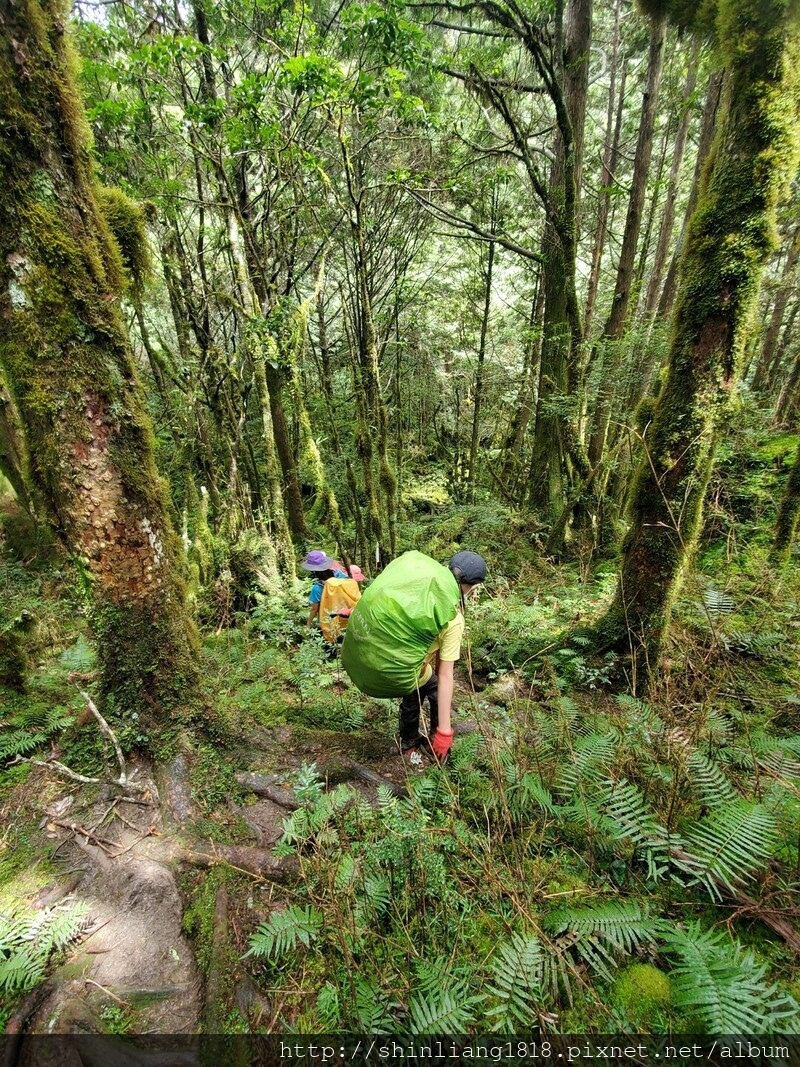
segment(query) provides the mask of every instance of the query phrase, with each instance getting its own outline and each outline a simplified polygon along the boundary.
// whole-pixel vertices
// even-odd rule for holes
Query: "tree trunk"
[[[610,64],[610,81],[606,122],[606,134],[601,175],[598,211],[584,317],[584,337],[589,338],[599,288],[600,274],[606,236],[613,184],[616,180],[616,169],[624,108],[627,64],[623,61],[620,77],[618,101],[616,99],[616,85],[620,39],[621,0],[616,0],[614,31]]]
[[[197,673],[196,635],[186,610],[180,545],[169,519],[164,487],[155,469],[152,431],[117,304],[124,284],[119,253],[98,207],[86,123],[74,75],[76,61],[65,36],[61,4],[18,0],[5,4],[0,15],[0,121],[5,131],[0,151],[4,195],[0,216],[0,361],[19,410],[32,457],[31,472],[59,535],[79,562],[92,603],[91,617],[98,637],[101,690],[106,704],[120,715],[139,717],[140,744],[175,722],[191,696]]]
[[[533,448],[530,468],[529,501],[547,523],[556,523],[566,502],[569,477],[568,461],[577,444],[576,424],[580,350],[583,335],[576,289],[577,239],[581,158],[588,86],[588,62],[591,39],[592,0],[570,0],[562,50],[556,40],[557,76],[563,86],[563,96],[559,96],[557,84],[553,94],[558,127],[550,179],[550,202],[542,244],[544,263],[542,281],[544,304],[542,343]],[[574,410],[569,412],[569,398]]]
[[[483,375],[491,302],[495,253],[495,242],[491,241],[488,246],[487,261],[484,279],[485,284],[484,303],[473,392],[474,403],[468,466],[468,483],[467,494],[470,502],[474,502],[477,479],[477,461],[483,391]],[[496,188],[493,194],[490,224],[491,233],[497,227],[498,194]]]
[[[644,307],[645,316],[651,320],[657,308],[659,295],[661,291],[669,246],[672,239],[675,222],[675,211],[680,182],[682,167],[689,130],[692,111],[690,104],[696,87],[699,48],[699,40],[696,40],[692,49],[687,75],[682,94],[684,102],[674,144],[668,184],[657,246],[654,254]]]
[[[734,390],[765,264],[773,248],[777,205],[797,167],[800,99],[794,80],[800,59],[800,26],[796,15],[788,15],[782,5],[765,5],[756,0],[721,0],[721,47],[731,73],[716,143],[703,178],[698,205],[688,230],[666,376],[645,441],[646,454],[640,465],[632,492],[630,522],[615,599],[597,630],[610,643],[633,650],[638,669],[654,669],[673,601],[699,535],[704,494],[713,463],[717,427]]]
[[[798,408],[800,404],[800,352],[797,352],[790,370],[789,375],[779,395],[776,405],[774,422],[780,426],[790,426],[796,423]],[[793,329],[795,319],[800,309],[800,303],[795,303],[781,341],[781,349],[784,350]]]
[[[666,29],[666,18],[662,15],[652,19],[648,65],[647,83],[643,97],[631,189],[611,309],[602,334],[603,340],[613,342],[620,340],[628,312],[636,252],[651,160],[657,103],[664,60]],[[595,467],[603,456],[617,377],[610,366],[605,369],[597,399],[593,422],[594,427],[589,444],[589,461]],[[615,363],[619,359],[612,352],[617,346],[611,344],[605,359],[611,354]]]
[[[700,193],[701,180],[717,128],[722,91],[725,75],[725,71],[715,71],[709,78],[698,144],[694,174],[681,234],[677,243],[658,303],[658,318],[666,318],[672,311],[678,284],[678,275],[688,223],[694,213]]]
[[[782,278],[776,293],[769,324],[764,337],[752,384],[754,392],[768,391],[774,384],[781,351],[779,340],[787,306],[791,297],[796,292],[795,270],[800,254],[800,226],[794,232],[785,264]]]
[[[775,555],[778,559],[784,558],[788,555],[800,515],[800,446],[798,446],[795,458],[789,476],[784,494],[780,504],[776,521],[776,529],[773,547]]]

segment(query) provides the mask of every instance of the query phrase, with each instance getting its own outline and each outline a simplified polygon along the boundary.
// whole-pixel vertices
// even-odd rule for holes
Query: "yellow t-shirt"
[[[460,655],[460,649],[465,629],[465,621],[460,609],[454,618],[442,630],[429,647],[418,680],[418,687],[426,684],[433,674],[432,661],[437,653],[441,662],[456,662]]]

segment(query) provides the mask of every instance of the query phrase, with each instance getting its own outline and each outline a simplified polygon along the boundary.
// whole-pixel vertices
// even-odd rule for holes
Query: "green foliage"
[[[323,920],[322,915],[313,908],[290,905],[286,909],[274,912],[268,922],[260,924],[256,932],[252,935],[247,955],[279,958],[295,949],[301,944],[307,947],[318,937]]]
[[[733,892],[736,884],[745,881],[764,866],[775,850],[778,838],[775,820],[762,805],[739,799],[714,809],[709,816],[694,823],[684,831],[688,854],[679,861],[679,866],[707,886],[712,896],[722,896],[717,882]]]
[[[51,957],[77,937],[85,924],[85,917],[88,907],[84,905],[70,905],[31,913],[23,913],[0,915],[0,996],[18,996],[33,988],[42,980]]]
[[[499,945],[493,963],[488,988],[488,994],[499,1002],[485,1013],[492,1021],[492,1030],[502,1033],[520,1033],[537,1028],[544,999],[542,985],[544,951],[538,937],[515,934],[510,940]]]
[[[670,977],[674,1003],[677,1008],[689,1010],[703,1025],[705,1032],[713,1034],[791,1032],[798,1021],[798,1005],[790,996],[765,980],[767,966],[757,961],[753,953],[732,942],[723,931],[703,930],[697,922],[688,924],[685,930],[675,928],[665,936],[665,950],[677,961]]]

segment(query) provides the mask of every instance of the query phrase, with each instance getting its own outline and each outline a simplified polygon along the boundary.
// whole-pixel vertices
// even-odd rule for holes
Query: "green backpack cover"
[[[393,697],[406,695],[416,689],[419,672],[431,644],[442,630],[456,616],[460,587],[450,570],[433,559],[417,551],[408,551],[393,561],[366,589],[352,611],[342,647],[341,656],[343,666],[354,683],[363,692],[374,697]]]

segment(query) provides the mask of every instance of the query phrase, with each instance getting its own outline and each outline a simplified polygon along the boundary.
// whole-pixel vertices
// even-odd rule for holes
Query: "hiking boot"
[[[407,768],[412,769],[418,772],[424,770],[429,764],[431,758],[433,758],[427,737],[420,735],[410,744],[399,743],[400,753]]]

